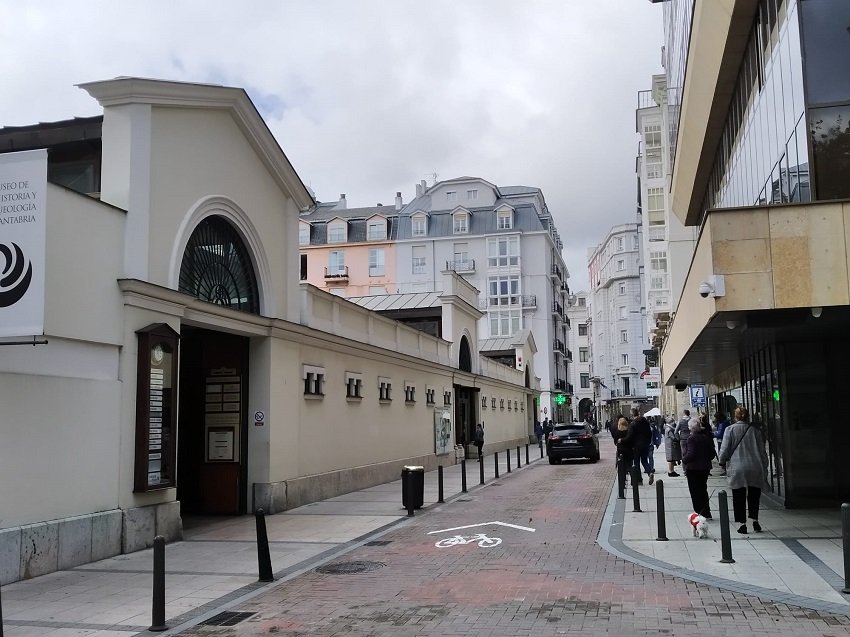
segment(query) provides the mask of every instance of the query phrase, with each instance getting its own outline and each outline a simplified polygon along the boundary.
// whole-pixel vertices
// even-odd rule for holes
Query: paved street
[[[610,457],[597,464],[578,462],[558,467],[539,462],[393,527],[319,569],[312,569],[231,606],[228,611],[253,613],[234,627],[196,625],[184,635],[239,635],[262,634],[305,635],[641,635],[845,635],[850,633],[850,618],[790,606],[681,579],[617,558],[597,545],[597,535],[610,497],[613,474]],[[482,533],[496,546],[481,547],[477,541],[438,548],[437,542],[459,535],[465,538]],[[484,526],[455,529],[484,522]]]

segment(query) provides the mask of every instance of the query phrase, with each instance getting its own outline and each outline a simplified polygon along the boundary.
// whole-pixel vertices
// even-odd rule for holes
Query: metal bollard
[[[530,462],[529,455],[529,445],[530,444],[526,443],[525,448],[525,457],[526,464],[527,466]]]
[[[720,516],[721,536],[721,546],[722,556],[721,563],[736,563],[732,556],[731,541],[729,525],[729,516],[727,498],[727,494],[725,490],[721,490],[718,494]]]
[[[463,493],[467,493],[467,485],[466,464],[466,460],[462,458],[461,463],[461,489]]]
[[[165,537],[158,535],[154,538],[153,551],[153,584],[152,607],[152,624],[148,630],[156,632],[164,631],[168,628],[165,623]]]
[[[444,503],[443,475],[443,466],[438,464],[438,503]]]
[[[850,504],[844,502],[841,506],[842,531],[843,541],[843,552],[844,562],[845,584],[841,593],[850,594]]]
[[[666,520],[665,515],[664,492],[663,480],[658,480],[656,483],[657,509],[657,518],[658,534],[657,541],[668,541],[666,534]]]
[[[540,458],[542,459],[544,456],[544,447],[542,439],[540,442],[539,440]]]
[[[498,452],[494,452],[495,477],[495,479],[499,479],[499,469]]]
[[[631,476],[633,495],[633,512],[642,512],[640,506],[639,487],[638,482],[640,479],[640,469],[637,467],[632,467]]]
[[[414,510],[415,508],[414,503],[414,499],[415,489],[414,489],[412,477],[408,475],[407,480],[404,484],[404,486],[407,504],[408,517],[412,517],[415,516]]]
[[[507,473],[511,473],[511,459],[510,448],[509,448],[505,450],[506,459]]]
[[[263,582],[269,582],[274,581],[271,562],[264,510],[260,507],[255,514],[256,531],[257,537],[258,565],[259,575],[258,581]]]
[[[483,456],[479,456],[479,464],[480,480],[480,484],[485,484],[485,478],[483,460]]]
[[[521,468],[520,452],[520,448],[521,447],[517,446],[516,451],[516,464],[518,469]]]

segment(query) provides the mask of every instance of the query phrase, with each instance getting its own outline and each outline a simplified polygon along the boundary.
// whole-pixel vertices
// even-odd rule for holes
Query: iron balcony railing
[[[536,295],[522,295],[522,306],[525,308],[537,308],[537,302]]]
[[[573,355],[570,349],[568,347],[565,352],[566,359],[570,362],[574,361],[573,360]]]
[[[567,386],[566,380],[562,379],[555,379],[554,384],[554,389],[556,390],[565,391]]]
[[[563,316],[564,309],[562,305],[561,304],[557,302],[553,302],[552,307],[552,313],[558,316]]]
[[[564,342],[558,339],[554,339],[553,344],[553,350],[560,353],[565,354],[565,346]]]
[[[551,274],[559,279],[562,279],[562,272],[560,268],[556,265],[553,264],[551,270]]]
[[[474,259],[467,259],[463,260],[446,261],[446,270],[448,270],[460,273],[467,272],[475,272],[475,263]]]
[[[325,267],[325,279],[346,279],[349,277],[349,273],[348,266],[344,266],[340,268],[333,268]]]

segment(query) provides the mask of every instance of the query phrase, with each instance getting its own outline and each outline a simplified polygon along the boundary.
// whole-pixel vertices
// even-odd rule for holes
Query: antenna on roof
[[[436,170],[432,173],[426,173],[425,177],[429,177],[433,178],[433,182],[432,186],[436,184],[438,179],[438,171],[437,173]]]

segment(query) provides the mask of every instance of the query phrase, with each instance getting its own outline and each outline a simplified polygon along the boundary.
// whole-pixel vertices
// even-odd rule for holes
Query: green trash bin
[[[404,466],[401,473],[402,483],[402,501],[403,507],[407,510],[422,508],[424,501],[424,466]]]

